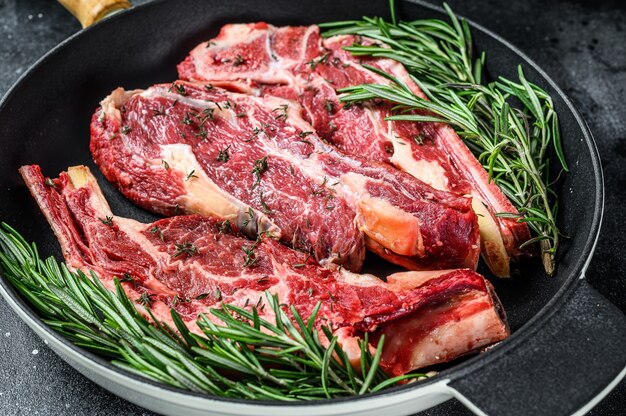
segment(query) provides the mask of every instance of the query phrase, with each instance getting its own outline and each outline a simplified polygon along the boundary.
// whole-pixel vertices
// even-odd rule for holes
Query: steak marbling
[[[266,303],[264,291],[279,295],[281,302],[294,306],[306,320],[317,302],[322,302],[315,326],[328,325],[357,366],[360,355],[357,341],[364,332],[371,333],[372,348],[383,333],[386,338],[380,364],[389,374],[398,375],[414,369],[450,360],[473,350],[506,338],[509,333],[501,306],[489,283],[477,273],[466,269],[429,272],[403,272],[387,276],[385,282],[371,275],[357,275],[345,270],[330,270],[321,267],[306,254],[286,248],[273,239],[260,236],[256,243],[241,236],[235,227],[225,227],[225,221],[197,215],[170,217],[148,224],[116,216],[111,211],[95,179],[85,166],[73,167],[53,180],[46,180],[37,165],[20,168],[22,176],[58,238],[69,268],[95,271],[105,286],[114,291],[113,277],[127,277],[122,284],[130,299],[138,304],[142,294],[150,299],[151,312],[158,319],[173,325],[169,309],[174,308],[193,331],[201,333],[195,322],[197,315],[225,302],[249,309],[256,305],[262,318],[272,320],[272,310]],[[253,249],[252,258],[241,249]],[[188,247],[188,251],[180,250],[181,244]]]
[[[224,25],[217,37],[196,47],[178,67],[179,78],[199,82],[225,83],[228,88],[253,94],[278,96],[299,102],[305,111],[305,117],[321,137],[331,143],[343,152],[394,165],[437,189],[473,197],[473,207],[478,215],[483,256],[494,273],[502,278],[510,275],[509,260],[524,255],[518,247],[530,238],[528,226],[511,218],[498,217],[497,212],[518,213],[516,209],[497,186],[490,181],[487,173],[450,126],[431,122],[392,122],[384,119],[391,114],[392,104],[380,102],[348,106],[340,103],[337,89],[364,83],[389,84],[389,80],[365,68],[362,64],[367,64],[399,79],[414,93],[423,98],[427,98],[401,64],[389,59],[356,57],[342,48],[358,43],[374,43],[370,39],[351,36],[337,36],[322,40],[317,26],[299,27],[276,27],[262,23]]]
[[[465,267],[475,269],[480,248],[477,221],[470,199],[437,190],[390,166],[356,156],[346,156],[322,141],[309,124],[300,117],[301,109],[295,102],[271,96],[261,97],[233,92],[214,86],[177,81],[171,84],[156,85],[144,91],[116,90],[102,102],[102,108],[94,114],[91,125],[91,149],[94,159],[106,177],[134,202],[144,207],[163,214],[196,213],[229,219],[250,235],[266,232],[292,247],[312,253],[318,261],[339,263],[354,271],[360,270],[365,246],[389,260],[413,270],[426,270]]]

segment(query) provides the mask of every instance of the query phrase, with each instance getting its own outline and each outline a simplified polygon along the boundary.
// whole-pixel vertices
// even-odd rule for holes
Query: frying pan
[[[604,195],[600,161],[593,138],[577,110],[550,78],[521,52],[496,35],[472,23],[477,48],[488,52],[488,73],[514,78],[517,63],[521,63],[529,80],[548,90],[560,116],[564,148],[571,170],[560,186],[559,226],[567,237],[559,253],[557,274],[551,278],[545,276],[538,261],[523,265],[518,278],[492,281],[506,309],[513,335],[486,353],[457,362],[430,379],[365,396],[297,404],[227,399],[192,393],[146,380],[111,366],[106,360],[75,346],[43,324],[40,318],[5,279],[0,279],[0,293],[17,314],[67,362],[90,379],[125,399],[160,413],[194,415],[213,414],[230,415],[257,414],[294,415],[377,414],[400,415],[414,413],[455,397],[477,414],[538,415],[584,414],[626,375],[626,320],[625,315],[588,285],[585,275],[600,229]],[[211,37],[227,22],[267,21],[276,25],[303,24],[358,18],[363,15],[388,16],[387,1],[365,2],[361,0],[276,0],[260,3],[254,0],[213,1],[191,0],[173,1],[158,0],[118,14],[71,37],[42,58],[11,89],[0,104],[0,218],[23,233],[27,240],[37,242],[43,255],[61,256],[57,241],[16,171],[23,164],[38,163],[50,177],[71,165],[87,164],[98,174],[88,150],[90,117],[100,99],[116,87],[143,88],[158,82],[167,82],[176,79],[175,66],[196,43]],[[151,222],[155,216],[133,206],[99,175],[99,182],[115,214]],[[442,9],[417,1],[404,1],[397,6],[403,19],[444,17]]]

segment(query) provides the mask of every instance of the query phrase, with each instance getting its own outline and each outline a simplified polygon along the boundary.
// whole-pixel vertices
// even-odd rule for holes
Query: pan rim
[[[572,113],[582,133],[591,158],[596,189],[595,193],[591,231],[587,237],[581,255],[559,289],[547,303],[530,319],[514,332],[508,339],[494,347],[488,354],[478,355],[441,372],[433,378],[414,384],[394,387],[378,392],[364,395],[320,400],[309,402],[285,402],[228,398],[201,393],[196,393],[149,380],[114,366],[104,358],[82,348],[78,347],[43,323],[37,313],[22,298],[6,279],[0,279],[0,291],[7,301],[13,301],[36,324],[39,329],[65,346],[68,353],[87,357],[91,363],[102,370],[114,371],[133,383],[148,384],[172,393],[186,395],[212,402],[220,402],[243,406],[288,407],[300,408],[304,406],[340,404],[357,400],[380,398],[426,387],[438,383],[445,382],[489,364],[499,356],[505,354],[532,335],[543,322],[555,314],[566,299],[565,295],[576,288],[578,282],[582,279],[591,260],[599,237],[604,207],[604,182],[598,149],[592,134],[577,108],[568,97],[544,70],[519,49],[497,34],[470,20],[464,18],[474,31],[479,31],[497,41],[519,57],[520,63],[533,69],[554,91],[563,101],[568,110]],[[102,22],[77,32],[61,42],[41,57],[26,71],[18,79],[0,101],[0,112],[5,111],[10,100],[27,80],[34,76],[51,58],[72,45],[74,41],[93,31],[102,30],[106,25],[142,10],[159,5],[169,0],[154,0],[120,12]],[[445,12],[443,8],[422,0],[402,0],[438,12]]]

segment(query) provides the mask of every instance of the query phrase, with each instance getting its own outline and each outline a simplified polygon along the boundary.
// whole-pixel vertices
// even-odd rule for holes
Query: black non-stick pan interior
[[[222,25],[229,22],[266,21],[277,25],[313,23],[358,18],[363,15],[389,16],[387,1],[364,2],[359,0],[337,1],[320,0],[259,2],[252,0],[242,0],[235,3],[194,0],[158,1],[79,34],[46,58],[45,62],[29,73],[8,94],[0,108],[0,219],[7,222],[25,235],[27,240],[37,242],[43,254],[60,254],[57,241],[17,173],[18,167],[24,164],[40,164],[45,174],[53,177],[70,165],[87,164],[92,168],[115,214],[143,221],[153,220],[155,216],[136,207],[122,197],[100,174],[89,153],[89,122],[99,101],[117,87],[144,88],[158,82],[170,82],[176,78],[176,66],[197,43],[214,36]],[[585,128],[568,108],[565,102],[537,71],[512,50],[479,30],[473,30],[478,49],[487,51],[487,69],[491,76],[502,75],[515,79],[518,64],[522,62],[527,78],[552,93],[556,110],[560,115],[564,149],[571,171],[563,180],[560,189],[559,225],[566,238],[561,247],[556,276],[548,278],[537,260],[522,265],[512,280],[491,279],[506,309],[512,329],[518,329],[546,305],[564,284],[576,278],[590,252],[597,226],[601,180],[592,143],[584,138]],[[399,5],[399,12],[403,19],[445,17],[441,12],[421,5],[406,2]],[[375,257],[370,260],[370,267],[380,268]],[[489,274],[484,266],[480,271]]]

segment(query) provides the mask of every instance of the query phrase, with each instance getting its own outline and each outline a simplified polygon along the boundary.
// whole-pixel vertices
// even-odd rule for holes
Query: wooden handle
[[[84,28],[85,28],[97,22],[113,12],[124,9],[130,8],[132,6],[129,0],[59,0],[60,3],[78,19]]]

